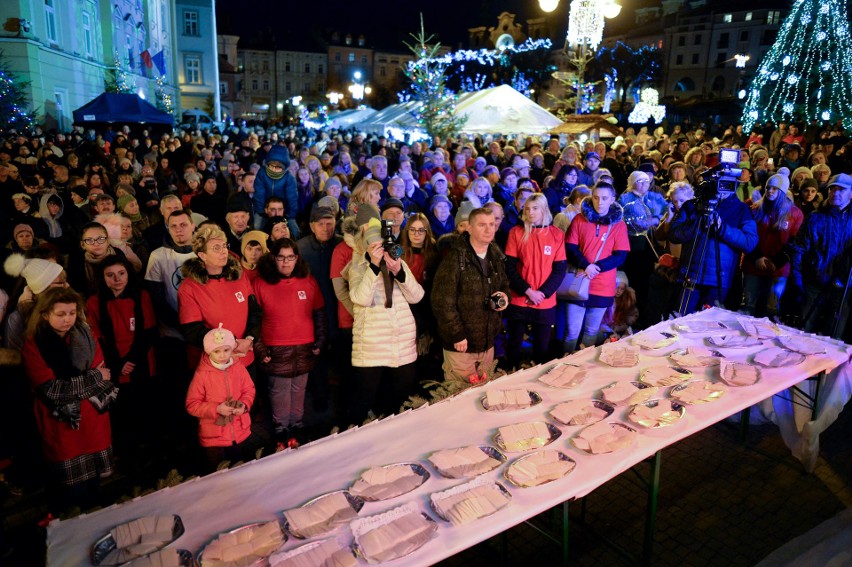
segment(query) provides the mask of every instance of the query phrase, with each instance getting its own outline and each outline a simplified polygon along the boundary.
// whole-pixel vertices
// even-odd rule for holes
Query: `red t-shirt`
[[[315,341],[313,318],[313,311],[324,307],[323,296],[315,279],[309,275],[303,278],[289,278],[280,280],[277,284],[271,284],[258,277],[254,283],[254,292],[259,304],[263,310],[262,339],[266,346],[292,346],[310,344]]]
[[[339,243],[335,248],[332,254],[330,269],[330,279],[338,278],[342,277],[342,270],[351,260],[353,256],[353,250],[345,241]],[[338,327],[341,329],[351,329],[354,324],[354,318],[347,310],[342,303],[338,300],[337,312],[338,310]]]
[[[569,227],[566,237],[566,244],[578,244],[583,255],[588,262],[593,262],[601,245],[602,240],[610,225],[601,225],[590,222],[582,214],[576,216]],[[629,252],[630,248],[626,226],[623,221],[618,221],[611,229],[598,260],[607,258],[612,255],[613,250]],[[601,273],[590,281],[589,294],[604,297],[614,297],[616,289],[616,269]]]
[[[522,241],[524,234],[524,226],[513,227],[510,231],[505,251],[506,255],[518,259],[518,270],[521,276],[534,290],[538,290],[551,275],[553,263],[566,260],[564,233],[553,225],[545,227],[533,229],[526,241]],[[523,307],[532,307],[536,309],[549,309],[556,305],[556,294],[546,298],[540,303],[534,306],[527,304],[527,296],[519,295],[513,290],[511,304]]]

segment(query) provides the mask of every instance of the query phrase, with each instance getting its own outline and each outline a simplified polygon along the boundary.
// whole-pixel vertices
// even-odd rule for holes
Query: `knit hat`
[[[205,353],[209,354],[216,349],[222,347],[229,346],[233,349],[236,345],[236,340],[234,334],[230,331],[222,327],[222,323],[220,323],[218,328],[212,330],[205,334],[203,341],[203,345]]]
[[[525,168],[530,168],[530,163],[527,159],[521,158],[521,159],[516,160],[514,169],[519,170]]]
[[[15,253],[10,255],[6,260],[4,264],[4,269],[10,276],[17,277],[23,277],[26,281],[28,286],[33,293],[37,295],[41,293],[49,287],[63,271],[63,267],[58,263],[38,258],[30,259],[26,259],[24,255]]]
[[[356,220],[358,227],[368,223],[370,219],[380,220],[380,212],[372,205],[368,203],[360,203],[357,207]]]
[[[34,236],[34,229],[30,224],[23,222],[20,223],[16,224],[13,230],[13,237],[17,237],[18,234],[22,232],[30,232]]]
[[[446,203],[451,211],[453,207],[451,202],[446,196],[442,195],[434,195],[431,199],[429,205],[429,210],[432,211],[438,203]]]
[[[364,234],[365,242],[368,246],[373,243],[381,240],[381,225],[378,219],[372,217],[367,223],[367,227]]]
[[[382,204],[380,210],[382,214],[387,210],[391,208],[398,208],[404,212],[405,208],[403,203],[399,199],[393,198],[387,198]]]
[[[33,203],[32,202],[32,197],[29,195],[25,193],[16,193],[12,195],[12,200],[19,199],[26,201],[29,204]]]
[[[616,284],[617,286],[623,283],[627,286],[629,286],[629,281],[627,276],[625,272],[621,271],[617,271],[616,274]]]
[[[331,207],[320,206],[316,206],[312,208],[310,215],[310,222],[313,223],[326,218],[334,219],[336,215]]]
[[[770,177],[767,181],[765,186],[766,188],[773,187],[777,188],[786,195],[788,194],[790,184],[790,180],[786,176],[775,174]]]
[[[799,187],[799,191],[809,187],[812,188],[817,189],[819,188],[819,184],[817,180],[813,178],[807,178],[802,181]]]
[[[634,170],[628,177],[628,188],[633,186],[640,181],[644,180],[649,182],[651,178],[646,172],[638,170]]]
[[[184,180],[187,182],[194,181],[198,183],[202,182],[201,181],[201,175],[198,173],[194,171],[190,171],[184,174]]]
[[[264,254],[268,252],[267,242],[269,237],[268,234],[259,230],[252,230],[243,234],[241,238],[241,254],[245,256],[245,250],[249,242],[256,241],[260,244]]]
[[[333,197],[329,196],[323,196],[317,203],[317,207],[323,207],[331,209],[335,213],[335,218],[340,209],[340,205],[338,200]]]
[[[455,216],[455,225],[458,226],[462,222],[468,221],[471,213],[475,208],[473,203],[469,201],[463,201],[459,206],[458,210]]]
[[[637,170],[645,173],[652,177],[653,177],[655,173],[653,163],[647,162],[639,165]]]
[[[431,177],[431,182],[433,186],[440,180],[447,182],[447,179],[445,175],[440,172],[435,172]]]
[[[243,212],[251,214],[252,212],[250,202],[247,198],[242,198],[240,194],[236,194],[227,200],[226,205],[226,213]]]
[[[136,201],[135,197],[127,194],[124,194],[118,198],[117,203],[117,208],[119,212],[123,212],[126,205],[132,202]]]
[[[342,190],[342,185],[340,181],[337,177],[330,177],[325,183],[324,187],[324,191],[326,191],[327,192],[330,186],[339,186]]]

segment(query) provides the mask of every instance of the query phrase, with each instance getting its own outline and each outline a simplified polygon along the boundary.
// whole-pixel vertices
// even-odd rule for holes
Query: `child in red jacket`
[[[186,408],[189,414],[199,418],[199,441],[205,452],[208,464],[213,471],[222,460],[236,461],[252,459],[256,443],[251,431],[251,422],[248,411],[255,398],[255,388],[248,372],[243,364],[236,364],[232,354],[236,342],[234,334],[221,326],[221,322],[219,327],[208,332],[203,341],[206,356],[202,356],[187,393]]]

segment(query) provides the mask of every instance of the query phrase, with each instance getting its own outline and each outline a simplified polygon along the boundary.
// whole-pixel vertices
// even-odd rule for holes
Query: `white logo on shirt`
[[[135,317],[130,317],[129,320],[129,330],[131,331],[135,331],[136,324]]]
[[[298,291],[297,294],[299,299],[301,300],[305,300],[307,299],[307,295],[305,291]]]
[[[548,255],[548,256],[552,254],[552,247],[548,245],[544,246],[544,255]]]
[[[239,303],[241,303],[245,301],[245,298],[242,292],[236,292],[235,295],[236,298]]]

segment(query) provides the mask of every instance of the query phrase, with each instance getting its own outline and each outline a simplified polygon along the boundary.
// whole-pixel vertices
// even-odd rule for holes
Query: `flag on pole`
[[[142,63],[146,69],[151,69],[153,66],[153,61],[150,53],[147,49],[140,54],[140,58]]]
[[[157,54],[152,57],[152,61],[153,65],[157,68],[161,76],[166,76],[166,66],[164,50]]]

